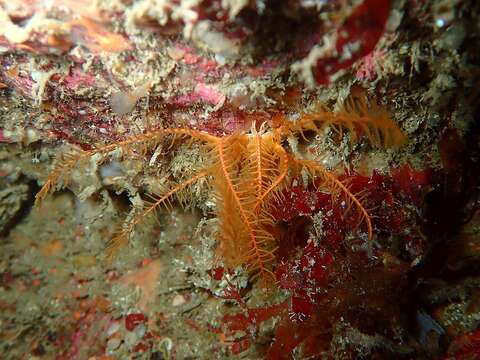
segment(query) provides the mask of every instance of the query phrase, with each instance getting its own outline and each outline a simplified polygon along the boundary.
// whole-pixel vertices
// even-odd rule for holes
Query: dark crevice
[[[26,199],[22,201],[19,209],[16,213],[3,227],[0,232],[0,237],[6,237],[14,227],[22,221],[30,212],[34,205],[35,195],[40,189],[36,181],[30,180],[32,181],[27,182],[28,190]]]

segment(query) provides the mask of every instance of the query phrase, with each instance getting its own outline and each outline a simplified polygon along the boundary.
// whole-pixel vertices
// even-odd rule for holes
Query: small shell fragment
[[[134,108],[138,99],[129,93],[120,92],[116,92],[111,95],[110,102],[111,109],[118,115],[124,115],[130,113]]]

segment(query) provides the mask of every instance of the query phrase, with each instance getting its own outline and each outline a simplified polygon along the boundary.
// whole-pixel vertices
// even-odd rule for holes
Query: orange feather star
[[[380,146],[401,146],[406,138],[397,125],[391,121],[387,112],[378,106],[369,104],[364,95],[350,97],[339,112],[333,113],[320,105],[315,111],[303,114],[299,121],[293,122],[283,119],[280,126],[268,132],[263,127],[258,131],[254,129],[249,133],[219,137],[191,129],[169,128],[155,130],[88,151],[76,151],[60,158],[36,198],[37,205],[62,182],[65,187],[68,182],[68,173],[80,162],[98,154],[107,156],[114,151],[120,150],[124,157],[143,156],[168,140],[171,147],[185,138],[204,147],[208,154],[205,167],[187,180],[157,194],[152,194],[143,209],[125,223],[123,227],[111,241],[108,249],[110,254],[127,242],[130,235],[138,224],[162,207],[171,208],[173,200],[185,200],[184,189],[203,178],[212,189],[216,202],[216,215],[219,220],[218,249],[226,266],[232,268],[244,265],[251,274],[259,275],[264,281],[273,279],[273,269],[277,242],[271,230],[276,224],[271,212],[271,204],[281,199],[282,193],[302,171],[321,188],[347,203],[347,211],[357,211],[359,222],[365,225],[370,243],[373,236],[373,227],[369,213],[362,203],[360,195],[352,193],[346,183],[342,181],[316,161],[299,158],[288,152],[282,145],[283,139],[293,136],[303,136],[306,131],[320,132],[325,126],[331,126],[341,134],[347,130],[355,142],[359,134],[363,134],[374,144]]]

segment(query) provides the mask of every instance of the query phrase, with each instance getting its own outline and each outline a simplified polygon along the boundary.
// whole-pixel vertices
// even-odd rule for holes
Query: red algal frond
[[[344,24],[336,30],[335,55],[328,57],[322,57],[317,60],[313,71],[316,81],[320,84],[328,84],[332,75],[338,71],[349,67],[370,53],[374,50],[384,31],[386,23],[390,13],[390,0],[364,0],[352,13],[346,20]],[[344,54],[352,52],[347,59]]]
[[[335,175],[327,170],[321,165],[315,161],[295,159],[295,160],[299,167],[305,169],[311,178],[314,185],[319,188],[327,190],[336,201],[345,201],[345,214],[352,210],[356,210],[358,215],[358,225],[365,223],[367,229],[368,239],[372,241],[373,235],[373,227],[370,215],[363,205],[361,200],[362,194],[351,192],[347,183],[338,179]]]

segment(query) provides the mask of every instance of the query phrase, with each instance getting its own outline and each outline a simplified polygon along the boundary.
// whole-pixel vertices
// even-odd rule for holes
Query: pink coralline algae
[[[371,81],[376,80],[377,76],[378,69],[385,56],[385,50],[375,50],[369,54],[362,59],[359,63],[356,73],[356,78],[360,80]]]
[[[82,87],[89,87],[93,86],[97,83],[93,74],[84,73],[80,68],[75,67],[71,69],[69,74],[67,76],[63,77],[62,82],[65,87],[74,91]]]
[[[183,95],[176,98],[171,102],[179,106],[186,106],[191,105],[198,102],[203,102],[207,104],[213,105],[217,105],[221,104],[225,101],[225,97],[222,93],[217,90],[215,86],[202,83],[197,83],[194,89],[191,93],[187,95]]]

